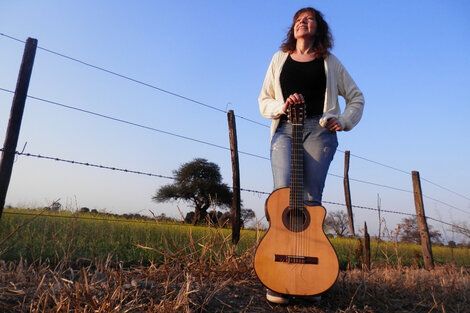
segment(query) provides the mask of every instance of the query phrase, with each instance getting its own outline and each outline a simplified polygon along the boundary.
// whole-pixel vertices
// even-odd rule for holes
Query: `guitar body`
[[[335,282],[339,273],[339,265],[337,256],[333,247],[323,231],[323,223],[326,211],[322,206],[304,206],[300,213],[296,212],[289,203],[290,195],[290,188],[283,188],[274,191],[268,198],[266,202],[266,215],[270,223],[269,229],[260,242],[255,253],[254,265],[255,271],[260,281],[268,288],[279,293],[293,295],[305,296],[319,294],[329,289]]]

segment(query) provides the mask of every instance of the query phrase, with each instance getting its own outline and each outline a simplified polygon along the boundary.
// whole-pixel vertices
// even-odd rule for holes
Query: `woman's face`
[[[300,14],[297,18],[294,23],[294,38],[296,39],[308,37],[312,37],[314,36],[316,31],[317,25],[314,14],[313,12],[308,12],[308,11]]]

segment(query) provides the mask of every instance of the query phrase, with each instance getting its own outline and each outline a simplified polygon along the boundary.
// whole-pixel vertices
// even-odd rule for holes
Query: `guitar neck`
[[[303,181],[304,183],[303,174],[303,160],[304,155],[303,148],[303,124],[301,123],[292,124],[293,128],[292,140],[291,153],[291,164],[290,187],[290,204],[291,208],[303,208],[303,188],[304,190]]]

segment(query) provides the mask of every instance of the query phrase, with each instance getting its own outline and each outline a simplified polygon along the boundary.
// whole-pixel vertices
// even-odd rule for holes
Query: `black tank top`
[[[284,101],[293,93],[303,94],[306,104],[307,117],[323,114],[324,102],[326,86],[326,78],[323,58],[317,58],[308,62],[299,62],[292,59],[290,55],[289,55],[283,66],[280,76],[280,80]]]

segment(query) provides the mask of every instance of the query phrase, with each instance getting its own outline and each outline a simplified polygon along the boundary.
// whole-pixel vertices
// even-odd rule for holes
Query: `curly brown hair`
[[[317,58],[318,57],[324,57],[328,55],[330,51],[333,46],[333,38],[330,29],[321,12],[311,7],[306,7],[301,9],[296,12],[293,18],[293,22],[290,28],[284,41],[281,46],[281,51],[291,53],[295,51],[296,47],[296,40],[294,36],[294,26],[296,21],[300,14],[305,12],[309,12],[313,14],[315,18],[317,25],[316,31],[314,36],[314,40],[313,47]]]

